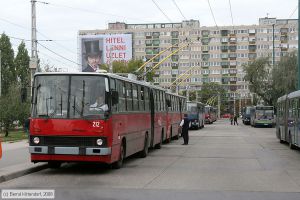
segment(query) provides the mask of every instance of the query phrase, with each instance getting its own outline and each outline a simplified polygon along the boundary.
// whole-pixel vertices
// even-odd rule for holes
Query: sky
[[[185,19],[190,19],[199,20],[201,26],[217,26],[233,25],[245,25],[258,24],[258,18],[266,16],[280,18],[297,18],[298,10],[297,10],[298,0],[126,0],[111,0],[107,1],[101,0],[41,0],[36,3],[37,17],[37,38],[41,44],[38,47],[38,55],[41,60],[42,65],[48,64],[52,66],[65,68],[69,71],[76,70],[77,68],[76,64],[78,60],[77,53],[77,40],[78,30],[106,29],[108,23],[118,21],[128,23],[155,23],[180,22]],[[30,0],[0,0],[0,33],[4,33],[11,37],[11,42],[15,51],[20,43],[21,39],[25,39],[26,46],[30,54],[31,46],[30,42],[31,36],[31,5]],[[214,20],[210,9],[209,2],[215,18]],[[232,17],[231,19],[230,4],[231,2]],[[159,6],[163,13],[157,7],[155,3]],[[41,41],[49,39],[53,41]],[[176,7],[175,2],[180,10]],[[65,59],[57,55],[65,57]]]

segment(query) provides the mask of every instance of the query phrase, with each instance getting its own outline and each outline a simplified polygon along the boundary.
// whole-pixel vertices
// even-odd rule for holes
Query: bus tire
[[[145,134],[144,147],[142,151],[141,150],[139,154],[141,155],[138,155],[142,158],[143,158],[147,157],[148,153],[148,134],[147,133]]]
[[[113,163],[112,166],[113,169],[120,169],[123,165],[123,163],[125,155],[125,143],[123,140],[121,146],[120,144],[120,149],[119,160]]]
[[[61,162],[53,161],[49,161],[48,164],[49,168],[53,169],[57,169],[60,168],[60,167],[62,163]]]
[[[295,147],[292,143],[292,138],[290,133],[289,135],[289,148],[291,149],[295,149]]]

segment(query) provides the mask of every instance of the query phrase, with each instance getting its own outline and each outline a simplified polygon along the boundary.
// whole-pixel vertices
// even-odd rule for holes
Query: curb
[[[48,164],[40,164],[40,165],[27,168],[19,170],[20,171],[11,172],[7,174],[3,175],[0,175],[0,183],[1,183],[23,176],[36,172],[40,171],[44,169],[48,168]]]

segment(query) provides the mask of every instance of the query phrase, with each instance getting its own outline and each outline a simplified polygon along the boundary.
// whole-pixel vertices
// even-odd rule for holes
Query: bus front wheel
[[[125,155],[125,146],[123,141],[120,147],[119,160],[113,163],[112,166],[113,169],[120,169],[122,167]]]

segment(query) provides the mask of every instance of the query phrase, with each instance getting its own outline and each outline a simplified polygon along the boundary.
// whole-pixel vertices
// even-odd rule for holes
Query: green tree
[[[27,100],[28,89],[30,85],[30,71],[29,67],[30,57],[29,57],[27,49],[25,48],[25,44],[23,41],[19,46],[17,55],[14,61],[14,63],[16,68],[16,72],[18,80],[21,86],[21,94],[24,102],[25,101]]]
[[[1,70],[2,68],[1,75],[3,77],[0,77],[2,81],[1,83],[2,91],[2,95],[6,95],[8,93],[8,89],[10,85],[16,82],[16,72],[14,64],[14,52],[11,45],[9,37],[3,33],[0,38],[0,42],[1,60]]]
[[[297,73],[298,75],[297,58],[297,52],[292,52],[281,58],[280,62],[275,66],[274,67],[272,71],[273,85],[274,90],[273,95],[274,93],[273,101],[273,105],[275,105],[277,100],[279,97],[289,93],[297,90],[298,78]]]
[[[25,104],[26,107],[24,107],[24,103],[21,102],[21,98],[17,98],[20,97],[20,91],[21,89],[19,85],[15,84],[13,84],[8,88],[7,93],[6,95],[1,97],[0,100],[0,123],[2,128],[3,126],[5,133],[5,137],[7,137],[11,128],[13,128],[14,124],[14,123],[18,122],[21,117],[25,115],[24,113],[28,114],[29,110],[29,104]],[[6,106],[1,106],[4,105]]]
[[[212,82],[210,83],[205,83],[202,85],[202,89],[199,91],[198,92],[198,96],[200,97],[200,101],[204,103],[208,103],[211,102],[214,104],[211,106],[216,106],[218,102],[217,101],[218,95],[220,95],[220,97],[224,97],[226,93],[226,92],[221,85],[217,83]]]
[[[273,82],[272,71],[271,67],[269,63],[269,58],[259,58],[254,61],[244,66],[244,71],[246,72],[245,79],[245,80],[249,82],[249,88],[250,92],[257,94],[266,104],[271,105],[273,104],[274,92],[275,90]]]

